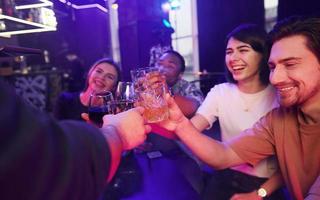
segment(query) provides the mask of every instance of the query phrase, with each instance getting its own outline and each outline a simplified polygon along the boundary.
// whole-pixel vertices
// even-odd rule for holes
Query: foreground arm
[[[269,196],[275,191],[284,185],[281,173],[278,171],[277,171],[263,184],[259,187],[262,188],[264,188],[267,192],[267,196]],[[249,193],[241,193],[233,195],[231,199],[229,200],[262,200],[263,198],[259,196],[258,195],[257,193],[258,187],[257,190],[255,190]]]
[[[261,185],[261,188],[264,188],[267,192],[268,196],[278,189],[284,184],[282,178],[280,171],[278,171],[269,178],[265,183]],[[206,119],[206,118],[199,114],[197,114],[190,120],[195,127],[200,131],[201,131],[209,127],[209,123]],[[261,200],[262,198],[258,196],[257,192],[258,188],[255,190],[249,193],[242,193],[236,194],[232,196],[231,200]]]
[[[179,95],[175,95],[174,98],[174,99],[182,112],[187,118],[191,118],[195,113],[200,105],[200,103],[195,99],[191,97],[187,97]]]
[[[193,116],[190,120],[194,126],[196,129],[197,127],[197,130],[201,132],[210,126],[210,125],[206,118],[199,114],[195,114],[195,116]]]
[[[110,181],[115,173],[117,169],[120,162],[120,158],[123,150],[129,150],[141,144],[146,138],[146,133],[149,133],[151,131],[151,127],[148,125],[144,125],[144,121],[142,117],[142,114],[144,110],[141,106],[128,111],[120,113],[116,115],[105,115],[103,119],[104,123],[101,129],[103,133],[106,138],[110,148],[111,154],[111,166],[110,172],[108,177],[108,181]]]
[[[31,199],[35,200],[40,199],[76,199],[80,200],[91,199],[96,199],[102,191],[109,173],[112,160],[120,157],[121,147],[126,148],[131,146],[126,144],[137,144],[142,142],[145,129],[141,128],[141,132],[136,133],[141,141],[130,142],[126,142],[127,138],[122,138],[128,133],[119,133],[124,128],[118,129],[117,125],[124,125],[113,122],[107,125],[103,128],[104,135],[96,128],[85,123],[72,121],[64,121],[59,123],[47,115],[36,111],[25,105],[4,83],[0,82],[0,128],[1,132],[0,136],[2,156],[0,158],[0,163],[5,163],[0,171],[0,175],[1,199]],[[139,115],[135,110],[130,112],[135,112],[134,116]]]

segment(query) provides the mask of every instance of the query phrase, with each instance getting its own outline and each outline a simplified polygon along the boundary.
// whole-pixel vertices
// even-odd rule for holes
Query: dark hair
[[[179,59],[180,63],[180,72],[182,73],[184,72],[186,67],[185,65],[185,61],[182,55],[176,51],[172,50],[167,50],[169,51],[165,51],[162,55],[166,54],[170,54],[175,56]]]
[[[267,61],[268,61],[268,53],[266,44],[267,34],[265,30],[261,28],[254,24],[243,24],[241,25],[240,25],[234,29],[227,35],[226,40],[226,45],[231,38],[233,38],[242,42],[249,44],[253,49],[255,51],[261,54],[262,58],[259,65],[259,77],[261,82],[266,85],[269,83],[269,73],[270,73]],[[233,77],[231,73],[228,69],[226,74],[228,81],[235,83],[237,82]]]
[[[318,60],[320,61],[320,18],[312,17],[314,18],[308,18],[300,16],[294,16],[287,18],[277,23],[269,34],[268,37],[268,46],[269,52],[270,52],[272,45],[276,42],[286,37],[294,36],[299,35],[303,36],[307,39],[307,43],[306,45],[309,50],[314,53]]]
[[[117,73],[118,79],[117,77],[116,86],[121,79],[121,71],[118,65],[112,60],[108,58],[103,58],[98,60],[89,68],[89,70],[87,74],[85,85],[84,91],[87,90],[87,89],[89,85],[89,78],[91,74],[96,67],[98,65],[102,63],[106,63],[112,65],[116,71]]]

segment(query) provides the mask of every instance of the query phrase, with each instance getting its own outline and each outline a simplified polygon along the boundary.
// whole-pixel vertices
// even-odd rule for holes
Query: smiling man
[[[271,72],[270,76],[270,80],[277,90],[279,102],[284,106],[287,107],[297,104],[302,106],[302,110],[305,109],[306,105],[316,101],[319,100],[319,80],[320,76],[319,69],[319,59],[316,54],[318,53],[317,50],[312,48],[313,46],[309,40],[303,35],[292,35],[292,36],[281,39],[272,46],[269,62]],[[307,117],[306,120],[310,120]]]
[[[171,94],[174,95],[175,100],[185,115],[190,118],[194,115],[197,109],[203,100],[203,95],[201,91],[195,84],[183,79],[182,77],[186,67],[184,58],[177,51],[169,50],[162,55],[157,62],[157,66],[161,72],[164,76],[168,87],[169,87]]]
[[[214,140],[198,132],[188,119],[184,117],[172,98],[168,98],[170,110],[169,120],[163,122],[159,125],[175,133],[200,159],[217,169],[222,169],[245,163],[256,165],[263,159],[274,154],[277,158],[283,179],[290,193],[294,199],[301,200],[309,195],[314,195],[315,190],[310,190],[311,187],[315,188],[317,178],[320,173],[320,36],[320,18],[300,18],[294,17],[279,22],[269,34],[270,48],[269,66],[270,70],[270,81],[276,89],[279,102],[281,106],[272,110],[258,121],[252,128],[245,131],[238,137],[229,142],[222,143]],[[232,200],[245,199],[240,194],[233,197]]]

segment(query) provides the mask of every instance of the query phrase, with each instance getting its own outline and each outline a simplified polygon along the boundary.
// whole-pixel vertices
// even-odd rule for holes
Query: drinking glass
[[[155,84],[151,82],[147,75],[153,73],[160,73],[157,68],[139,68],[141,69],[131,70],[131,76],[134,83],[134,87],[138,103],[145,108],[144,114],[143,114],[148,123],[153,123],[158,122],[168,118],[168,107],[167,103],[165,99],[166,87],[164,83],[157,83]]]
[[[89,106],[88,111],[89,115],[89,119],[93,122],[98,126],[101,127],[103,123],[103,116],[107,114],[115,114],[115,108],[113,104],[114,99],[112,93],[108,91],[103,91],[105,92],[93,93],[91,94],[89,100]]]
[[[133,84],[132,82],[122,82],[120,81],[117,86],[115,96],[116,96],[115,100],[116,110],[117,113],[125,111],[130,109],[134,107],[135,98],[135,94]]]

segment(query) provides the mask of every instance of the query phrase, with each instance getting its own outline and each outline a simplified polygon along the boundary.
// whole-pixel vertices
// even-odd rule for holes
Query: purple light
[[[169,12],[171,8],[170,3],[168,2],[166,2],[162,4],[162,10],[165,12]]]

